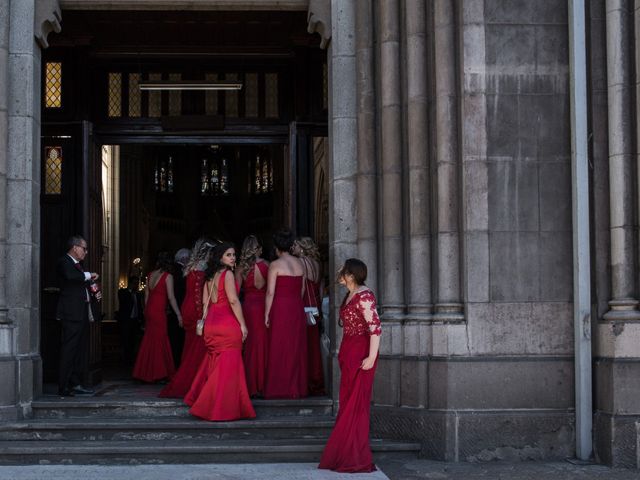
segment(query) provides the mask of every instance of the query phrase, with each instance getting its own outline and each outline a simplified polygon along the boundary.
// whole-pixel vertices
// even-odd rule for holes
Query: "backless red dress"
[[[265,398],[299,398],[308,396],[307,371],[307,330],[302,297],[301,297],[303,276],[295,276],[277,275],[274,296],[270,312],[269,345],[265,391]]]
[[[351,473],[376,471],[369,443],[370,411],[370,404],[375,371],[377,366],[377,358],[371,370],[362,370],[360,366],[369,353],[370,335],[381,335],[380,321],[376,309],[376,299],[370,289],[355,293],[349,303],[343,303],[340,309],[340,317],[343,323],[343,337],[338,357],[341,373],[339,400],[339,409],[335,425],[322,455],[319,468]]]
[[[234,274],[227,270],[220,276],[216,303],[210,303],[204,328],[204,337],[207,353],[184,400],[191,407],[190,414],[211,421],[225,421],[246,418],[252,418],[256,416],[248,394],[242,356],[242,335],[240,326],[230,306],[224,287],[225,276]]]
[[[163,272],[156,285],[149,290],[148,299],[144,310],[145,324],[145,329],[132,374],[133,378],[149,383],[171,377],[175,371],[175,367],[167,330],[167,321],[166,310],[168,299],[166,281],[168,273]]]
[[[266,370],[268,355],[268,331],[264,323],[266,284],[262,289],[255,288],[255,267],[248,274],[243,283],[244,292],[243,313],[248,331],[248,335],[244,345],[243,357],[246,374],[248,391],[251,396],[258,395],[264,395],[265,390]],[[268,266],[263,260],[255,264],[265,280],[267,278]]]
[[[186,284],[185,297],[181,306],[181,312],[185,337],[180,366],[170,383],[160,392],[159,397],[168,398],[183,398],[190,388],[193,380],[207,352],[203,337],[196,334],[196,323],[202,316],[202,293],[204,281],[204,271],[198,270],[191,270],[186,277]]]
[[[308,370],[308,387],[310,395],[322,395],[325,393],[324,388],[324,380],[322,359],[320,347],[320,333],[319,322],[315,325],[307,325]],[[303,298],[305,307],[310,306],[317,307],[319,312],[321,309],[321,300],[319,297],[319,283],[306,278],[306,290]]]

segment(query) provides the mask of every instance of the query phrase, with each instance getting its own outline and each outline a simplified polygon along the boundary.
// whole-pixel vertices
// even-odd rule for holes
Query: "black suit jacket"
[[[65,254],[58,261],[56,268],[60,293],[58,301],[56,317],[61,320],[70,321],[84,321],[87,317],[87,288],[90,282],[86,280],[84,273],[77,269],[73,261],[69,255]]]

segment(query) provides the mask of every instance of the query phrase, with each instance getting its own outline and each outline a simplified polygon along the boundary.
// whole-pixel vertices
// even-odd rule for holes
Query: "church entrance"
[[[63,33],[50,36],[51,47],[43,53],[43,162],[41,278],[42,286],[41,349],[45,384],[56,381],[60,325],[55,321],[56,286],[53,260],[62,253],[66,236],[81,232],[90,244],[86,268],[102,273],[102,321],[91,326],[91,367],[89,385],[128,373],[122,361],[122,347],[115,319],[118,308],[117,293],[131,275],[138,276],[141,288],[158,252],[190,248],[199,236],[233,241],[239,249],[246,235],[256,234],[270,253],[272,232],[283,226],[316,240],[326,261],[328,254],[327,69],[325,52],[319,48],[320,39],[306,32],[305,12],[212,12],[67,11]]]

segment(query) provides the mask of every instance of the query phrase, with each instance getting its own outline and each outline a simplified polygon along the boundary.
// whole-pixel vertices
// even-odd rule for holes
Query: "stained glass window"
[[[169,116],[177,116],[181,115],[182,105],[182,91],[178,90],[173,90],[169,92]],[[181,81],[182,75],[178,73],[173,73],[168,76],[171,81]]]
[[[45,104],[46,108],[58,108],[62,107],[62,62],[47,62],[45,68]]]
[[[108,117],[120,117],[122,109],[122,78],[120,73],[108,73]]]
[[[238,90],[226,90],[225,93],[225,115],[229,117],[238,117]],[[239,79],[237,74],[226,74],[226,80],[231,81],[235,81]]]
[[[207,90],[205,93],[205,110],[207,115],[216,115],[218,112],[218,91],[212,90]],[[218,76],[217,74],[207,73],[205,76],[205,80],[208,82],[213,82],[217,80]]]
[[[141,116],[141,93],[139,88],[140,74],[136,73],[129,73],[129,117],[137,118]]]
[[[150,117],[161,117],[161,92],[157,90],[149,90],[148,115]],[[159,81],[162,79],[162,75],[158,73],[149,74],[149,80],[154,81]]]
[[[268,118],[276,118],[279,116],[278,97],[278,73],[269,73],[265,75],[265,116]]]
[[[49,195],[62,194],[62,147],[46,147],[45,150],[45,194]]]
[[[228,195],[230,191],[229,166],[229,160],[219,146],[216,145],[211,147],[212,152],[211,157],[202,159],[201,170],[201,185],[200,189],[202,195]]]
[[[245,75],[245,117],[258,117],[258,75],[255,73],[249,73]]]
[[[268,193],[273,191],[273,171],[272,162],[269,156],[264,153],[256,155],[253,165],[252,173],[253,179],[251,183],[253,193]]]
[[[156,160],[154,171],[153,182],[155,191],[166,193],[172,193],[174,189],[174,182],[173,165],[172,156],[167,159]]]

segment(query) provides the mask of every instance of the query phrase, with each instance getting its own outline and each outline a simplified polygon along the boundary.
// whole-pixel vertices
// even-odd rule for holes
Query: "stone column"
[[[434,0],[434,31],[436,118],[436,179],[437,203],[436,207],[437,267],[437,302],[435,306],[435,319],[448,322],[463,320],[460,283],[459,191],[458,110],[456,93],[457,83],[456,71],[457,67],[454,5],[452,0]]]
[[[405,6],[406,83],[407,99],[406,124],[408,172],[408,239],[409,247],[407,267],[409,271],[407,276],[409,283],[407,290],[408,296],[408,313],[411,318],[429,318],[431,311],[431,281],[430,214],[428,148],[427,72],[426,67],[427,52],[426,47],[426,6],[423,0],[407,0]]]
[[[400,10],[398,0],[386,0],[379,3],[379,29],[380,61],[379,70],[381,107],[380,112],[381,191],[381,197],[379,203],[381,211],[382,243],[380,280],[382,305],[384,317],[389,319],[401,317],[404,312],[404,251],[402,234],[403,230],[402,139],[402,88],[400,78]]]
[[[606,0],[606,37],[609,146],[610,223],[611,245],[611,293],[610,310],[603,316],[607,320],[615,320],[640,319],[640,314],[636,297],[633,202],[634,195],[632,170],[633,152],[632,124],[631,85],[632,60],[630,28],[630,0]]]
[[[357,190],[358,232],[358,256],[368,265],[368,279],[367,283],[376,293],[378,285],[377,211],[376,117],[375,112],[375,82],[373,36],[373,5],[372,0],[356,0],[356,45],[357,83],[356,87],[357,95],[357,144],[358,166]]]
[[[8,78],[9,23],[9,0],[0,0],[0,324],[8,323],[6,291],[6,240],[7,236],[6,215],[6,202],[7,158],[8,124],[7,114],[8,102],[7,92]],[[3,351],[0,346],[0,354],[9,353]],[[6,332],[2,331],[0,335],[5,336]],[[5,343],[0,340],[0,345]]]

